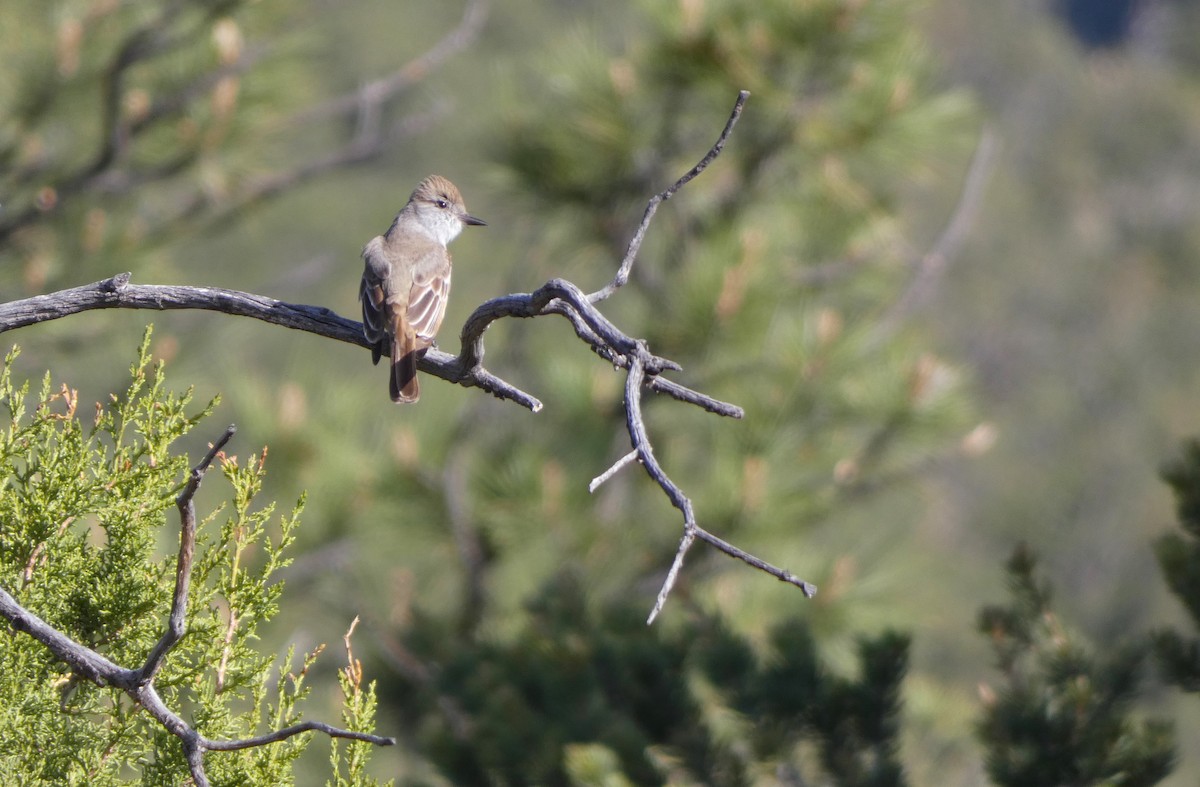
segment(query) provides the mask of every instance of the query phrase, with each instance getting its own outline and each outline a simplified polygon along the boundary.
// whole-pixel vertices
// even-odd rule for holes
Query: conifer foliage
[[[0,590],[61,633],[119,665],[141,667],[162,635],[177,578],[175,556],[162,557],[158,543],[180,540],[175,502],[189,475],[189,463],[178,444],[213,411],[217,401],[193,409],[190,390],[179,395],[166,388],[162,362],[151,365],[147,329],[125,391],[106,404],[80,408],[78,393],[45,377],[36,399],[11,377],[15,348],[0,371]],[[297,660],[291,650],[279,665],[256,648],[259,628],[277,612],[283,585],[278,581],[303,503],[277,517],[274,504],[255,503],[264,479],[265,452],[243,460],[221,454],[220,468],[229,489],[229,501],[197,522],[197,541],[184,635],[169,651],[152,681],[163,701],[203,735],[215,739],[244,739],[297,722],[315,653]],[[120,689],[93,685],[57,659],[42,643],[11,628],[4,631],[0,657],[0,784],[118,784],[135,775],[153,784],[180,783],[190,772],[178,739]],[[205,764],[209,778],[216,784],[292,784],[292,765],[310,739],[303,734],[264,746],[208,754]],[[346,725],[364,731],[372,726],[374,695],[358,673],[345,673]],[[336,765],[363,783],[362,743],[344,747]]]
[[[1171,591],[1184,607],[1196,627],[1200,629],[1200,440],[1193,439],[1184,446],[1181,456],[1164,468],[1163,477],[1175,494],[1177,515],[1182,532],[1163,535],[1156,544],[1157,557],[1165,579]],[[1158,662],[1167,680],[1188,693],[1200,692],[1200,639],[1171,630],[1162,630],[1155,635],[1155,650]]]
[[[898,760],[901,683],[908,663],[908,637],[890,631],[860,642],[858,677],[839,676],[826,666],[808,623],[795,617],[777,621],[763,650],[716,618],[700,616],[678,629],[646,628],[641,606],[627,602],[592,609],[578,576],[558,575],[527,608],[523,630],[509,644],[461,642],[429,617],[415,623],[405,649],[424,663],[440,665],[436,672],[393,686],[395,706],[406,710],[408,728],[420,730],[418,744],[445,776],[458,784],[749,784],[765,774],[778,773],[786,783],[830,783],[858,787],[898,787],[907,783]]]
[[[1153,785],[1172,771],[1175,755],[1172,725],[1160,719],[1138,720],[1133,713],[1146,648],[1141,640],[1093,653],[1081,643],[1078,635],[1068,631],[1052,610],[1050,586],[1035,575],[1036,558],[1027,547],[1017,547],[1006,566],[1011,601],[1008,606],[988,606],[980,613],[979,630],[991,640],[1003,681],[999,690],[983,687],[984,713],[977,734],[986,748],[986,771],[995,784],[1016,787],[1051,787],[1055,785]]]

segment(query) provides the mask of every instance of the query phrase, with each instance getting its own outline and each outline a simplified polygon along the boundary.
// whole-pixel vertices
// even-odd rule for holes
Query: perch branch
[[[0,305],[0,333],[94,309],[118,308],[159,310],[198,309],[248,317],[368,348],[360,323],[341,317],[327,308],[289,303],[246,292],[219,288],[166,285],[139,285],[130,283],[130,274],[126,273],[92,284]],[[541,402],[482,368],[464,371],[451,355],[431,349],[419,365],[422,370],[440,378],[468,387],[477,387],[502,399],[511,400],[536,412],[541,409]]]
[[[192,470],[187,484],[177,499],[181,520],[181,542],[176,587],[167,631],[155,646],[141,669],[131,669],[120,666],[94,650],[73,640],[25,608],[5,589],[0,586],[0,615],[15,629],[33,637],[69,666],[75,674],[102,687],[113,687],[125,692],[173,735],[179,737],[195,787],[209,787],[203,761],[204,751],[231,751],[274,743],[308,731],[322,732],[332,737],[363,741],[382,746],[395,745],[396,739],[345,730],[320,722],[308,721],[256,737],[234,740],[216,740],[205,737],[168,707],[153,685],[154,676],[184,632],[184,619],[194,546],[196,517],[193,499],[204,474],[221,449],[235,433],[232,425],[213,446],[204,459]]]

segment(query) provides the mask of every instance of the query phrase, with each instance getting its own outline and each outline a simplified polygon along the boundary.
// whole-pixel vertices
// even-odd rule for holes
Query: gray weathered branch
[[[696,539],[799,588],[811,598],[816,587],[745,552],[698,526],[691,501],[658,464],[642,418],[641,395],[647,389],[726,417],[743,418],[743,410],[664,377],[663,373],[681,371],[679,364],[651,353],[645,341],[624,333],[596,307],[625,284],[657,207],[700,173],[719,156],[750,94],[741,90],[720,137],[700,161],[670,187],[651,198],[612,283],[590,295],[571,282],[554,278],[534,291],[490,299],[476,308],[463,325],[458,357],[433,349],[419,362],[420,370],[461,386],[480,388],[502,399],[509,399],[537,412],[542,402],[484,369],[484,333],[495,320],[560,315],[567,319],[578,337],[598,356],[627,374],[624,401],[632,450],[650,477],[684,516],[684,535],[648,622],[654,621],[674,585],[686,554]],[[98,308],[170,309],[205,309],[252,318],[366,347],[361,325],[322,307],[292,304],[249,293],[216,288],[131,284],[127,273],[102,282],[0,305],[0,332]],[[593,490],[633,460],[621,461],[593,482]],[[167,651],[170,644],[159,643]]]
[[[259,295],[230,289],[171,285],[139,285],[130,282],[130,274],[124,273],[106,280],[83,286],[0,305],[0,333],[10,330],[91,310],[114,308],[162,310],[198,309],[248,317],[368,348],[360,323],[340,316],[324,307],[288,303]],[[451,355],[431,349],[419,365],[422,370],[440,378],[469,387],[478,387],[500,398],[514,401],[536,412],[542,405],[537,399],[507,383],[479,366],[469,369]]]

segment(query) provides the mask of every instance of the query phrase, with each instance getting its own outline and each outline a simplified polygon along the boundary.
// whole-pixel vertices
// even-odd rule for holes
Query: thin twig
[[[211,751],[231,751],[254,747],[281,741],[301,733],[312,731],[322,732],[331,737],[362,741],[381,746],[392,746],[397,742],[394,738],[341,729],[319,721],[306,721],[289,727],[256,737],[238,740],[224,741],[213,740],[205,738],[201,739],[202,748]]]
[[[704,157],[690,170],[667,189],[651,198],[646,208],[642,219],[629,243],[624,257],[612,282],[600,290],[590,294],[587,299],[594,303],[606,299],[627,282],[635,259],[638,254],[646,232],[660,204],[674,195],[677,191],[702,172],[719,156],[742,112],[744,106],[750,95],[749,91],[741,90],[738,95],[733,108],[724,128],[717,140]]]
[[[799,587],[806,597],[811,598],[817,593],[817,586],[800,578],[788,571],[760,559],[753,555],[714,535],[698,525],[693,531],[696,538],[712,546],[720,551],[776,578],[781,581]]]
[[[589,485],[589,493],[593,493],[604,483],[614,476],[624,467],[638,459],[638,452],[636,449],[631,451],[616,461],[610,468],[600,475],[594,478]]]
[[[196,516],[194,497],[206,472],[216,457],[236,432],[236,427],[232,424],[213,445],[202,461],[192,469],[187,483],[177,498],[177,507],[180,513],[181,525],[180,544],[176,572],[176,583],[168,625],[162,636],[151,651],[141,671],[143,683],[151,681],[161,667],[166,656],[182,637],[185,632],[187,602],[194,554],[196,531]]]

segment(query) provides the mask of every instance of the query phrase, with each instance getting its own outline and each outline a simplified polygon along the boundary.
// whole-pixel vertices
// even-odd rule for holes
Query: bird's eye
[[[449,204],[445,199],[436,199],[435,203],[439,209],[444,209],[448,208]]]

